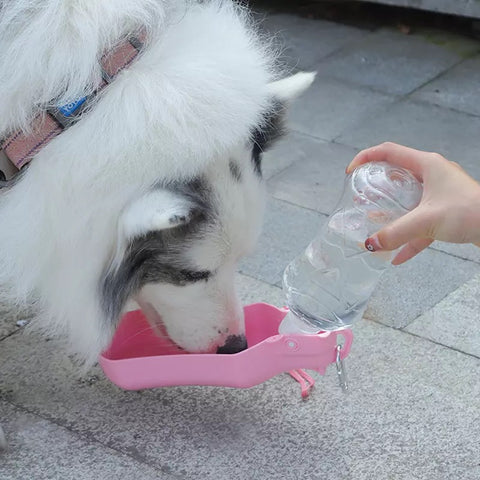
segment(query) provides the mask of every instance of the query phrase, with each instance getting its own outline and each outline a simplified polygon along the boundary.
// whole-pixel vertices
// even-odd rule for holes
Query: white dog
[[[4,295],[17,304],[36,297],[40,310],[38,325],[54,333],[67,333],[73,351],[90,365],[108,344],[129,299],[136,299],[152,322],[163,322],[172,341],[191,352],[236,352],[245,347],[242,313],[234,288],[234,272],[237,261],[254,247],[261,224],[265,192],[261,174],[261,153],[281,133],[282,119],[287,103],[312,83],[314,74],[301,73],[282,80],[275,68],[275,53],[256,32],[246,10],[229,1],[190,2],[157,0],[12,0],[0,3],[0,138],[35,135],[34,121],[44,121],[51,110],[87,96],[81,117],[39,148],[29,166],[0,188],[0,282]],[[140,43],[140,54],[102,87],[102,58],[131,37]]]

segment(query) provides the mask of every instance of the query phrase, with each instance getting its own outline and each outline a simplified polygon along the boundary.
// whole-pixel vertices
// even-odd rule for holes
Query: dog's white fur
[[[260,228],[263,197],[261,182],[250,167],[250,133],[263,122],[273,96],[286,101],[306,89],[314,78],[307,73],[279,82],[270,45],[258,37],[245,10],[228,1],[213,0],[203,3],[154,0],[16,0],[2,3],[0,21],[0,137],[20,127],[28,130],[32,117],[52,103],[61,104],[92,91],[100,79],[99,56],[136,28],[146,27],[149,39],[144,53],[97,97],[96,103],[84,117],[41,150],[16,185],[0,193],[0,281],[4,296],[19,304],[36,296],[41,312],[38,325],[52,332],[66,331],[72,347],[86,362],[93,362],[111,338],[112,328],[100,320],[103,316],[98,289],[105,268],[118,266],[129,239],[149,231],[172,228],[171,217],[188,216],[189,202],[168,189],[150,190],[153,184],[190,180],[203,174],[215,188],[216,226],[187,252],[197,267],[217,270],[216,281],[182,287],[150,285],[139,296],[160,311],[172,338],[189,350],[206,349],[220,332],[225,333],[232,318],[239,321],[240,309],[233,288],[234,267],[239,257],[252,247]],[[240,166],[242,181],[236,183],[229,173],[229,162],[233,157]]]

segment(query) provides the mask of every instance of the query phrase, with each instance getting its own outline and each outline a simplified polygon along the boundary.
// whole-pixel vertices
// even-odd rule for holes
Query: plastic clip
[[[341,357],[342,346],[337,344],[336,349],[336,357],[335,361],[339,383],[341,388],[343,392],[347,392],[349,387],[348,386],[346,371],[344,361]]]
[[[311,390],[315,384],[315,380],[302,369],[295,369],[297,370],[292,370],[288,372],[296,381],[300,383],[301,389],[301,394],[302,398],[306,399],[309,395]]]

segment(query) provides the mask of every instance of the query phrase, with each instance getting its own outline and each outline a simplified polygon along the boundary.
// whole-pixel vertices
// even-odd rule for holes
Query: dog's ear
[[[122,240],[127,241],[137,237],[142,236],[149,232],[165,230],[177,227],[188,223],[195,211],[195,204],[186,196],[169,190],[158,188],[147,193],[130,204],[123,212],[119,221],[119,232]]]
[[[253,132],[252,138],[253,142],[252,159],[254,169],[260,177],[261,173],[262,154],[266,151],[286,132],[285,119],[285,115],[289,105],[292,101],[308,89],[313,82],[316,74],[311,72],[301,72],[289,77],[270,83],[268,87],[272,97],[272,101],[271,108],[264,113],[262,124]]]
[[[312,72],[300,72],[296,74],[274,82],[270,83],[268,87],[274,98],[278,101],[284,103],[289,103],[300,95],[309,88],[315,79],[316,73]]]

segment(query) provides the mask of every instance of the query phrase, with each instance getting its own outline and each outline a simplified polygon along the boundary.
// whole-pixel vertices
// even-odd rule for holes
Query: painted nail
[[[382,250],[382,247],[377,236],[373,235],[372,237],[368,238],[365,242],[365,248],[370,251],[373,252],[377,251]]]

